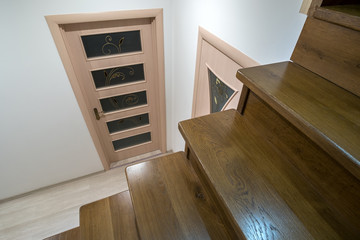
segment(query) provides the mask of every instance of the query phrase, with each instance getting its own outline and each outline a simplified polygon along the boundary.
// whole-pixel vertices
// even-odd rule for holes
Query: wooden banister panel
[[[360,32],[334,24],[312,18],[308,18],[304,26],[292,55],[291,60],[336,84],[341,87],[359,96],[360,96]]]

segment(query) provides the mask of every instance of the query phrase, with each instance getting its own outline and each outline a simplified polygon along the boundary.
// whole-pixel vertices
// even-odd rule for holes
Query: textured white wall
[[[0,199],[5,198],[95,172],[103,169],[85,124],[66,75],[44,18],[45,15],[88,12],[110,11],[131,9],[164,8],[165,42],[165,65],[167,108],[168,149],[183,150],[184,144],[177,128],[178,121],[191,117],[191,112],[198,26],[202,26],[261,63],[269,63],[289,59],[305,19],[304,15],[298,14],[302,0],[180,0],[135,0],[129,1],[107,0],[98,1],[90,0],[12,0],[0,0],[0,28],[2,32],[0,39],[0,118]]]
[[[1,31],[0,44],[0,123],[0,199],[6,198],[36,189],[103,170],[102,166],[78,106],[44,17],[46,15],[89,12],[112,11],[130,9],[164,8],[166,62],[170,62],[171,54],[169,48],[171,40],[170,26],[171,22],[171,2],[166,0],[136,0],[128,1],[106,0],[99,1],[79,0],[36,0],[32,1],[22,0],[0,0],[0,27]],[[166,83],[167,92],[171,92],[171,82]],[[166,69],[166,75],[170,75],[170,63]],[[171,120],[171,111],[168,110],[168,120]],[[170,145],[172,136],[168,135]]]
[[[190,118],[191,116],[193,85],[195,70],[197,39],[198,25],[203,27],[246,54],[261,64],[271,63],[289,59],[297,40],[305,20],[306,16],[299,13],[302,0],[234,0],[184,0],[173,2],[173,43],[172,47],[173,55],[173,69],[172,74],[173,78],[173,90],[172,95],[174,99],[173,104],[174,113],[173,118],[173,147],[174,151],[180,150],[184,149],[184,142],[177,128],[177,123],[182,120]]]

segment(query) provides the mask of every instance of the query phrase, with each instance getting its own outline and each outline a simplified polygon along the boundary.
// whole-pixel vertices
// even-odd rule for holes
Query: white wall
[[[99,1],[87,0],[35,0],[31,1],[23,0],[0,0],[0,26],[1,31],[0,44],[0,118],[0,200],[36,189],[103,170],[102,166],[78,106],[44,17],[46,15],[87,12],[112,11],[127,9],[164,8],[166,62],[170,62],[171,56],[170,46],[171,38],[171,2],[166,0],[136,0],[128,1],[106,0]],[[166,78],[169,79],[171,64],[166,65]],[[167,92],[171,92],[171,81],[166,83]],[[170,110],[167,119],[171,120]],[[170,145],[172,136],[168,135]]]
[[[45,15],[87,12],[109,11],[131,9],[164,8],[165,40],[165,63],[167,110],[168,149],[183,150],[183,141],[177,129],[178,122],[191,116],[193,85],[195,66],[198,25],[202,26],[261,63],[268,63],[289,59],[305,19],[299,12],[301,0],[168,0],[134,0],[130,1],[110,0],[95,1],[91,0],[11,0],[0,0],[0,24],[2,33],[0,40],[0,115],[1,119],[0,132],[0,199],[12,196],[98,171],[103,169],[80,111],[44,18]]]
[[[199,25],[203,27],[246,54],[261,64],[271,63],[289,59],[297,40],[305,20],[306,16],[299,13],[302,0],[220,0],[182,0],[173,2],[173,52],[173,90],[172,95],[174,99],[173,104],[174,113],[173,118],[173,151],[184,150],[184,142],[177,128],[177,123],[182,120],[190,118],[191,114],[193,87],[193,83],[195,72],[196,53],[197,41],[197,34]]]

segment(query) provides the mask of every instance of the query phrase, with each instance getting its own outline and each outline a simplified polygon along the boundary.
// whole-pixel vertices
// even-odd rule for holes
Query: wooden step
[[[188,162],[183,153],[179,152],[159,158],[127,167],[126,172],[129,188],[131,195],[137,222],[139,234],[141,239],[154,239],[158,240],[165,239],[239,239],[230,228],[220,219],[221,213],[217,211],[217,207],[204,189]]]
[[[360,96],[360,31],[353,30],[342,26],[313,18],[307,18],[304,26],[292,55],[291,60],[309,70],[325,78],[343,88],[359,96]]]
[[[138,237],[135,218],[129,191],[125,191],[104,199],[85,205],[80,208],[80,232],[82,240],[118,240],[139,239]]]
[[[345,90],[304,68],[292,62],[283,62],[258,67],[243,69],[239,70],[237,75],[239,79],[280,114],[298,128],[322,148],[359,179],[360,178],[360,97],[357,96]]]
[[[314,13],[314,17],[318,19],[319,19],[347,27],[355,30],[360,31],[360,4],[355,5],[353,4],[349,4],[347,5],[341,5],[325,6],[317,8],[315,12]]]
[[[73,229],[72,229],[59,234],[53,236],[45,239],[43,240],[80,240],[80,228],[78,227]]]
[[[188,155],[204,185],[209,186],[212,194],[216,196],[217,203],[227,215],[239,232],[243,233],[247,239],[356,239],[360,233],[360,214],[358,204],[360,197],[360,182],[350,174],[320,148],[262,101],[255,95],[250,92],[247,108],[243,117],[238,111],[230,110],[180,122],[179,127],[189,149]],[[282,91],[278,84],[273,84],[274,90]],[[250,108],[254,113],[249,115]],[[291,91],[288,96],[293,96]],[[268,78],[273,75],[267,74]]]

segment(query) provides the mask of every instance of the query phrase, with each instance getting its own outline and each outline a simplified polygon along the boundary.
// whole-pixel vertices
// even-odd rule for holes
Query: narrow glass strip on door
[[[98,89],[110,86],[120,85],[133,82],[144,81],[145,77],[144,76],[144,68],[143,64],[135,64],[137,65],[132,65],[119,67],[96,70],[91,72],[96,89]]]
[[[100,100],[101,105],[104,113],[106,113],[124,109],[144,105],[148,104],[147,103],[147,98],[146,91],[140,91],[142,92],[138,92],[122,95],[112,97],[101,99]]]
[[[114,147],[114,149],[115,151],[130,147],[142,144],[151,141],[151,134],[152,133],[149,132],[145,133],[137,135],[122,139],[117,140],[112,142]]]
[[[138,127],[144,126],[149,124],[149,114],[147,113],[143,114],[142,114],[130,117],[119,119],[109,122],[106,123],[110,134],[126,130]]]
[[[135,31],[120,32],[114,33],[110,33],[91,35],[81,36],[82,41],[85,51],[87,58],[104,56],[113,55],[124,53],[137,52],[142,51],[140,29]]]

